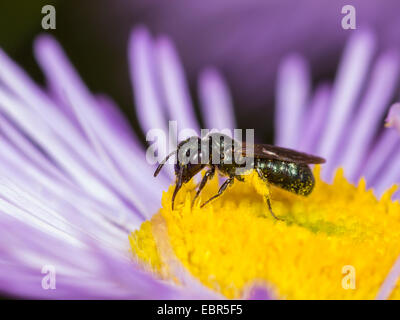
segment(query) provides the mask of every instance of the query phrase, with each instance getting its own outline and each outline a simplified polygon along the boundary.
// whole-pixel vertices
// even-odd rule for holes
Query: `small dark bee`
[[[312,192],[315,182],[313,174],[308,165],[324,163],[324,159],[319,157],[267,144],[257,144],[250,146],[253,148],[246,148],[246,143],[239,143],[227,136],[219,133],[212,133],[201,139],[197,137],[191,137],[179,143],[178,147],[161,162],[154,173],[155,178],[166,162],[172,155],[176,154],[178,159],[175,165],[176,185],[172,199],[172,210],[174,206],[174,200],[180,188],[205,167],[209,168],[204,175],[200,183],[192,204],[193,205],[208,181],[212,178],[217,170],[228,178],[222,185],[217,193],[200,206],[202,207],[221,196],[226,189],[233,184],[234,180],[244,181],[240,168],[246,169],[245,162],[236,160],[239,158],[247,160],[246,164],[250,164],[250,168],[256,171],[261,179],[266,182],[296,194],[306,196]],[[274,218],[278,219],[273,212],[268,194],[266,197],[267,203],[270,212]]]

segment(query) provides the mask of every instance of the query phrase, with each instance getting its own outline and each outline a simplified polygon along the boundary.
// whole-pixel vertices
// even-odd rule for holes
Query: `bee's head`
[[[180,142],[177,148],[177,161],[175,165],[175,173],[177,177],[182,169],[182,178],[183,182],[187,182],[195,175],[203,169],[206,165],[208,161],[204,160],[208,160],[201,148],[202,140],[198,137],[194,136]]]

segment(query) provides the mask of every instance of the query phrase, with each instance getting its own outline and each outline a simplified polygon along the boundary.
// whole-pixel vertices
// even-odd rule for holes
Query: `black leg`
[[[200,206],[203,207],[211,201],[217,198],[222,195],[225,190],[226,190],[228,186],[232,185],[234,181],[234,177],[230,177],[223,183],[219,190],[217,194],[212,197]]]
[[[212,168],[205,173],[202,179],[198,189],[195,196],[194,197],[192,201],[191,207],[192,205],[192,208],[194,204],[196,199],[197,199],[200,194],[202,190],[205,186],[208,180],[212,179],[212,178],[214,175],[215,171],[215,167],[213,165]]]
[[[277,220],[285,221],[284,220],[284,219],[278,217],[273,213],[271,205],[270,199],[267,195],[265,196],[266,198],[269,210],[272,216]]]
[[[174,201],[177,194],[182,185],[183,167],[181,165],[179,173],[177,177],[177,180],[176,185],[172,198],[172,210],[174,210]]]
[[[279,218],[273,213],[271,204],[270,199],[268,195],[265,195],[265,196],[269,210],[272,216],[277,220],[285,221],[283,220],[285,219]],[[261,170],[257,168],[256,170],[260,178],[267,183],[267,180],[263,175]]]

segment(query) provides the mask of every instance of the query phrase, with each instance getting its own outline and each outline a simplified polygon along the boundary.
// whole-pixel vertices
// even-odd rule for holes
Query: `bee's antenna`
[[[172,152],[168,155],[167,156],[163,161],[161,161],[156,170],[154,173],[154,177],[156,177],[159,173],[164,165],[172,155],[173,155],[178,151],[176,150]]]

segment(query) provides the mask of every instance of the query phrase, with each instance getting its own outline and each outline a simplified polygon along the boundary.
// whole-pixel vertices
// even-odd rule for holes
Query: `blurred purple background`
[[[145,24],[155,35],[167,34],[174,40],[183,61],[193,95],[196,101],[197,76],[204,67],[212,65],[217,67],[227,79],[233,95],[239,126],[255,128],[258,136],[272,142],[274,94],[277,67],[283,56],[297,51],[306,57],[312,69],[313,83],[333,78],[345,41],[353,31],[341,29],[342,6],[350,4],[356,7],[357,28],[368,27],[376,32],[381,50],[388,47],[399,47],[400,43],[400,2],[396,0],[345,1],[333,0],[328,1],[312,0],[297,1],[279,0],[220,0],[216,1],[160,0],[87,0],[82,1],[46,1],[55,5],[57,12],[57,29],[49,32],[55,35],[63,45],[83,77],[92,89],[110,94],[122,106],[135,128],[137,124],[132,107],[132,94],[129,81],[127,59],[127,42],[131,29],[138,24]],[[8,1],[10,5],[2,4],[3,26],[17,24],[22,31],[24,24],[29,29],[19,41],[10,41],[10,26],[6,37],[3,29],[0,44],[21,63],[40,78],[31,56],[31,41],[40,31],[40,10],[43,0],[34,5],[25,1],[32,16],[33,24],[27,17],[21,18],[21,10],[13,8],[12,2]],[[260,118],[260,107],[265,116]]]

